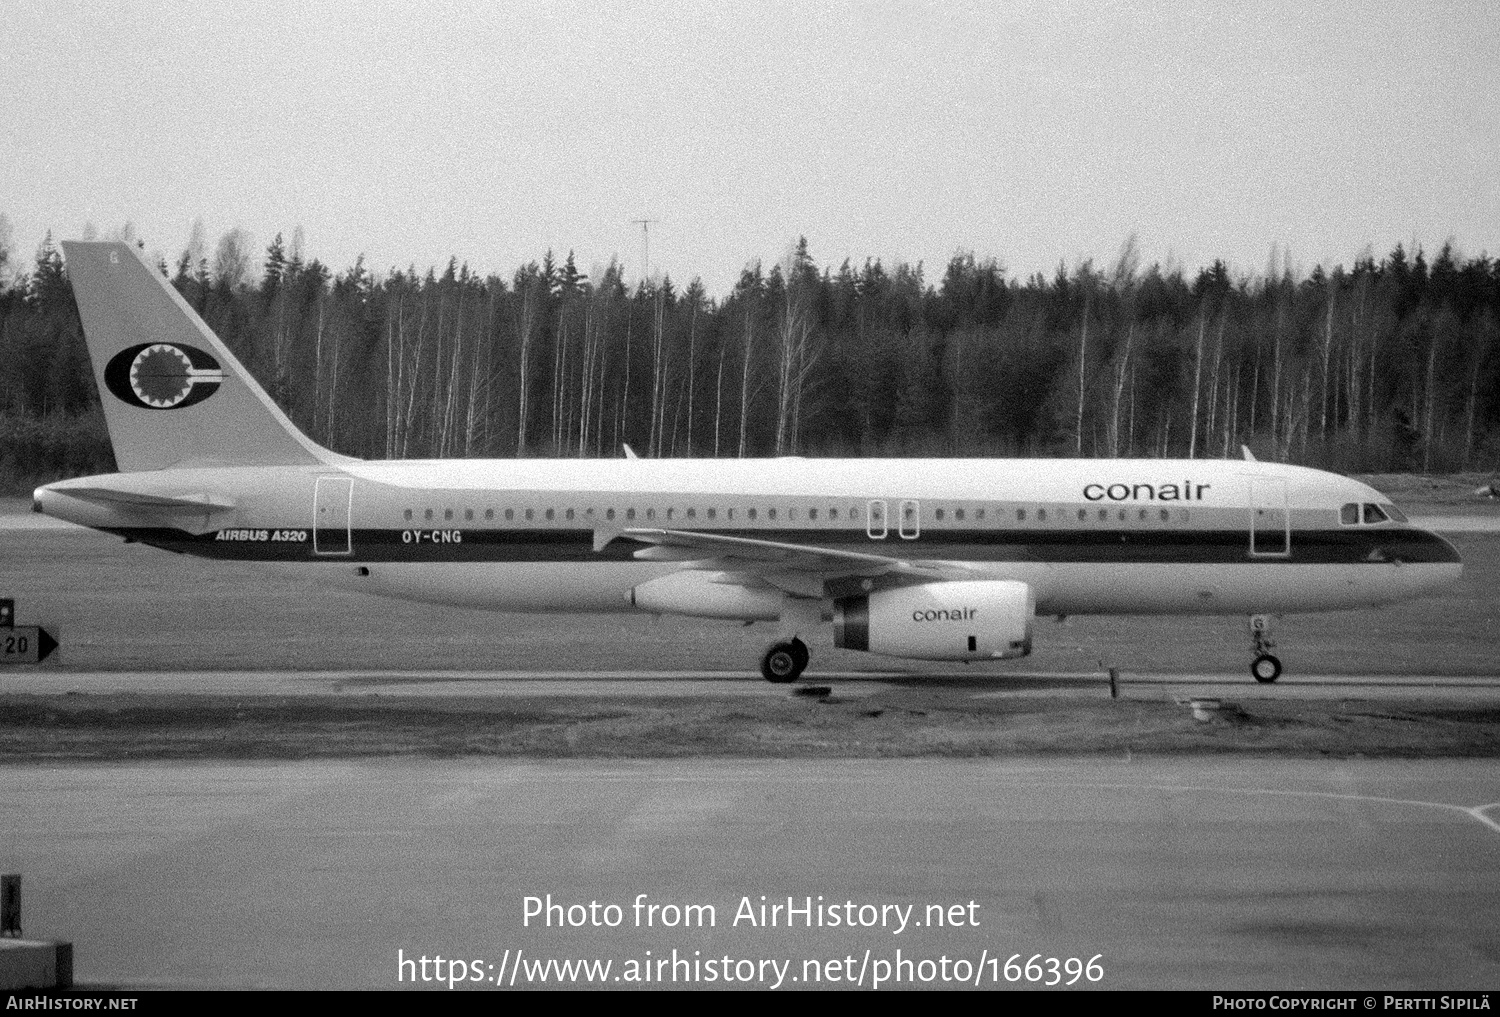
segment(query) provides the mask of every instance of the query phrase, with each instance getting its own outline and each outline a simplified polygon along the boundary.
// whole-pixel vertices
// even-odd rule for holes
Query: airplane
[[[64,250],[119,472],[50,483],[34,491],[34,510],[153,547],[228,561],[279,562],[354,591],[447,605],[515,612],[642,612],[776,624],[759,669],[771,683],[795,682],[810,663],[809,642],[831,635],[833,646],[922,661],[987,661],[1030,654],[1036,617],[1093,614],[1246,615],[1250,620],[1253,678],[1273,683],[1283,670],[1270,635],[1274,615],[1378,606],[1427,594],[1460,578],[1461,559],[1448,540],[1413,525],[1380,491],[1332,472],[1253,460],[1025,459],[550,459],[364,461],[326,450],[301,433],[168,281],[125,242],[63,242]]]

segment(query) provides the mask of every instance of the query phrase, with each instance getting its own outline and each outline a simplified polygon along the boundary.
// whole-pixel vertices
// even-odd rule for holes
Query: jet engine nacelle
[[[974,660],[1022,657],[1031,652],[1035,597],[1029,585],[1019,581],[952,581],[899,587],[835,601],[834,638],[835,646],[906,658],[926,660]]]

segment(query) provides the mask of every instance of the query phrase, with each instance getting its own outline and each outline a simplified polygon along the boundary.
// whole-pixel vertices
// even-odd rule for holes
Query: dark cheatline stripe
[[[1293,531],[1290,556],[1251,556],[1247,531],[1016,530],[929,532],[918,540],[870,540],[863,531],[801,530],[704,530],[694,531],[834,549],[856,550],[902,558],[986,562],[1218,564],[1261,562],[1269,564],[1449,563],[1461,560],[1448,542],[1427,530],[1362,528],[1343,530]],[[461,530],[444,541],[412,540],[405,530],[354,530],[351,554],[316,555],[310,533],[305,541],[221,540],[213,533],[195,536],[168,528],[113,528],[109,532],[165,550],[225,560],[308,562],[401,562],[590,563],[630,561],[643,544],[622,538],[595,553],[590,530]],[[320,532],[320,547],[329,544]]]

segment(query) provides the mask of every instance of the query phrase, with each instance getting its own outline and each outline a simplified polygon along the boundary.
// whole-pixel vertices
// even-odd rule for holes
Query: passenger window
[[[1086,510],[1080,508],[1077,512],[1077,517],[1080,522],[1085,521],[1087,516]]]
[[[984,520],[986,517],[986,508],[979,508],[976,512],[976,520]]]
[[[935,512],[935,520],[940,521],[944,520],[945,510],[939,507]]]
[[[963,508],[955,509],[955,520],[961,522],[965,520],[965,511]]]
[[[707,518],[710,520],[716,520],[716,508],[711,507],[706,510]]]
[[[818,508],[810,508],[808,511],[809,521],[817,521],[818,517]]]
[[[669,521],[673,520],[674,516],[674,508],[670,507],[666,509],[666,519]]]
[[[1037,511],[1037,518],[1039,522],[1045,522],[1047,519],[1047,512],[1045,508],[1039,508]]]
[[[655,512],[654,508],[648,508],[645,512],[645,518],[648,520],[654,520],[655,516]]]
[[[777,510],[774,508],[770,508],[768,511],[768,519],[773,520],[777,519]]]
[[[530,521],[534,519],[534,510],[530,508],[527,508],[524,513],[526,520]]]
[[[748,518],[753,521],[757,518],[757,510],[754,508],[750,508],[748,511]]]
[[[1346,503],[1341,507],[1340,514],[1340,521],[1342,525],[1356,525],[1359,521],[1359,505],[1355,503]]]
[[[570,508],[565,511],[565,518],[570,521],[575,518],[575,509]]]
[[[408,521],[413,520],[413,510],[408,508],[404,512],[404,519]]]
[[[453,518],[453,511],[451,508],[445,510],[444,515],[444,521],[451,521]]]
[[[547,521],[552,521],[555,517],[555,509],[549,508],[545,510],[544,516]]]
[[[726,518],[729,520],[733,520],[735,511],[732,507],[727,510]]]
[[[1147,521],[1148,517],[1148,511],[1144,508],[1139,510],[1139,520],[1143,522]]]
[[[1108,510],[1101,508],[1098,512],[1099,521],[1107,521],[1109,514]]]
[[[434,510],[429,508],[425,510],[424,515],[424,519],[428,521],[432,520],[434,516]]]
[[[465,521],[472,521],[474,518],[474,511],[471,509],[466,509],[464,515]]]
[[[1366,503],[1364,506],[1364,523],[1378,523],[1388,521],[1387,517],[1378,505]]]
[[[835,522],[838,518],[838,511],[836,507],[830,507],[828,511],[828,519]]]
[[[1026,521],[1027,515],[1027,511],[1023,508],[1018,508],[1016,511],[1016,518],[1018,522],[1022,522]]]
[[[1159,512],[1159,517],[1161,522],[1168,522],[1170,517],[1169,509],[1161,509]]]
[[[513,521],[514,517],[514,509],[510,508],[507,508],[504,513],[506,521]]]
[[[691,507],[686,510],[686,517],[691,520],[696,518],[696,509]]]
[[[611,507],[606,510],[606,520],[614,520],[615,516],[615,509]]]
[[[493,507],[485,510],[485,519],[488,521],[492,521],[495,515]]]
[[[626,509],[626,520],[635,520],[636,511],[633,507]]]

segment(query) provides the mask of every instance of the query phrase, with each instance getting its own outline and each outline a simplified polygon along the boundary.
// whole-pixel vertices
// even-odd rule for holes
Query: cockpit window
[[[1387,504],[1381,507],[1392,521],[1399,523],[1408,523],[1408,518],[1398,508],[1393,505]]]
[[[1367,503],[1363,505],[1365,523],[1378,523],[1388,521],[1388,518],[1379,506],[1374,504]]]
[[[1355,503],[1347,503],[1342,506],[1340,513],[1340,522],[1344,525],[1356,525],[1359,521],[1359,505]]]

